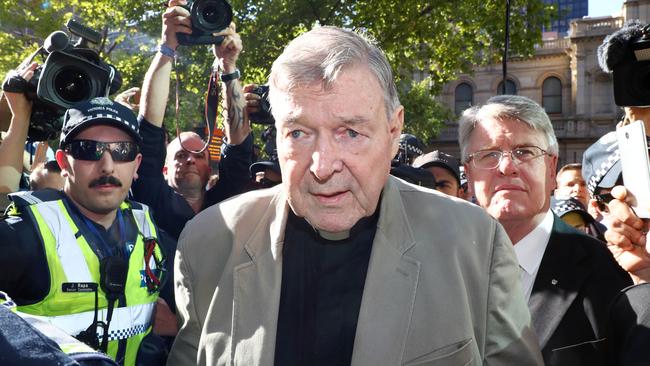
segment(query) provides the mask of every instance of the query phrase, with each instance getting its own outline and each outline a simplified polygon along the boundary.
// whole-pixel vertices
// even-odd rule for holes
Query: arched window
[[[505,94],[511,95],[515,95],[517,94],[517,90],[516,85],[513,81],[508,79],[506,82],[506,90]],[[503,91],[503,81],[501,81],[498,86],[497,89],[497,95],[501,95],[504,94]]]
[[[461,83],[456,87],[455,92],[455,111],[456,115],[460,115],[463,111],[473,105],[473,91],[471,85],[465,83]]]
[[[544,80],[542,87],[542,105],[546,112],[550,114],[553,113],[562,113],[562,85],[560,80],[556,77],[549,77]]]

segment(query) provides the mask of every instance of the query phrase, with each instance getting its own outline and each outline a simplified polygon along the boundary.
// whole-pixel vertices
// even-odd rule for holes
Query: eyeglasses
[[[481,150],[471,154],[468,157],[468,161],[472,162],[473,166],[479,169],[493,169],[499,166],[503,158],[507,154],[517,165],[520,164],[525,163],[545,155],[548,155],[547,151],[535,146],[521,146],[510,151],[492,150]]]
[[[100,160],[104,152],[108,151],[114,161],[121,162],[130,162],[134,160],[139,152],[139,148],[137,144],[129,141],[111,142],[103,142],[91,140],[73,140],[65,146],[64,150],[74,158],[79,160],[96,161]]]

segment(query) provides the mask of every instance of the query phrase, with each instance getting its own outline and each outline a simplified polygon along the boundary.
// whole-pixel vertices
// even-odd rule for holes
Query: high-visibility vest
[[[50,289],[45,298],[34,304],[18,306],[18,310],[45,320],[74,336],[85,330],[93,323],[95,312],[95,292],[65,292],[62,287],[63,283],[100,283],[100,261],[80,231],[65,206],[63,199],[44,201],[36,200],[27,207],[29,213],[33,218],[43,242],[50,275]],[[109,328],[107,353],[123,365],[134,365],[141,341],[152,329],[151,324],[155,303],[159,295],[158,291],[150,292],[145,283],[145,248],[143,239],[158,237],[147,206],[135,203],[123,202],[119,208],[125,216],[132,215],[139,229],[136,242],[129,251],[127,280],[124,293],[125,303],[116,302]],[[107,321],[107,301],[104,291],[97,285],[98,298],[98,320]],[[156,267],[163,259],[163,255],[158,244],[149,262],[149,268],[154,271],[165,269]],[[29,201],[36,197],[22,194],[20,199]],[[103,329],[98,326],[97,331],[100,341],[103,336]]]

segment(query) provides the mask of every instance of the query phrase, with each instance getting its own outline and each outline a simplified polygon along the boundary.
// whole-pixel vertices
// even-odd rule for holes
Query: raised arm
[[[183,0],[170,0],[168,9],[163,13],[162,32],[160,46],[161,51],[156,53],[145,76],[143,83],[140,110],[140,114],[149,122],[157,127],[161,127],[163,122],[166,107],[168,101],[170,78],[173,57],[169,56],[175,51],[178,46],[178,41],[175,33],[191,33],[191,24],[190,15],[188,11],[179,5],[187,3]]]
[[[23,154],[25,143],[28,133],[30,119],[32,108],[32,104],[23,93],[5,91],[5,96],[12,114],[11,121],[5,138],[0,145],[0,193],[10,193],[18,190],[19,182],[23,167]],[[33,63],[24,69],[17,71],[21,78],[25,81],[31,79],[35,70],[38,65]]]
[[[239,55],[243,48],[241,39],[236,30],[235,24],[231,23],[229,27],[219,34],[225,37],[222,43],[213,47],[213,51],[215,56],[214,67],[218,67],[221,72],[221,76],[228,81],[222,82],[222,90],[225,90],[223,97],[226,120],[224,124],[224,133],[228,143],[234,145],[238,145],[244,141],[251,131],[247,115],[243,112],[246,105],[241,83],[238,77],[234,77],[237,70],[236,63]]]

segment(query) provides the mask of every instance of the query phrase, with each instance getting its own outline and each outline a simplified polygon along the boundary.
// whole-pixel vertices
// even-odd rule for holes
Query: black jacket
[[[620,290],[632,284],[631,278],[616,262],[612,255],[603,243],[576,230],[554,215],[553,228],[534,283],[529,303],[532,319],[546,365],[557,366],[604,365],[606,361],[605,332],[609,306]]]

